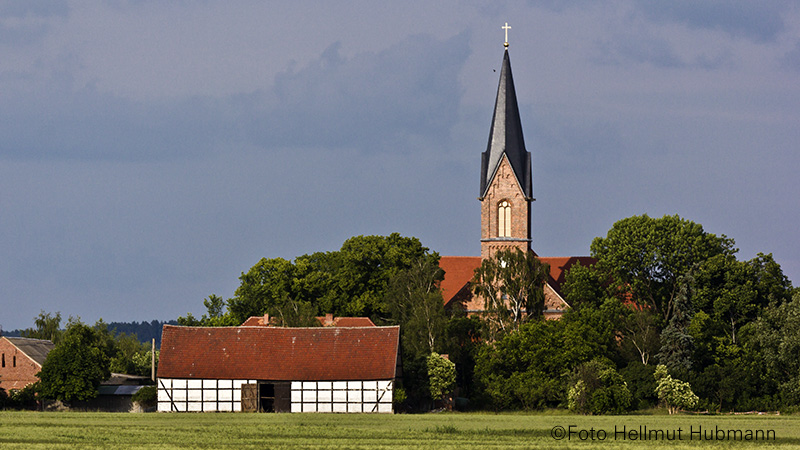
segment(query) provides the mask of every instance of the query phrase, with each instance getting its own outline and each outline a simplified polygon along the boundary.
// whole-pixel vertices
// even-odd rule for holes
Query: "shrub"
[[[26,385],[23,389],[13,389],[8,392],[8,397],[6,401],[6,406],[15,409],[25,409],[32,410],[36,409],[37,405],[36,395],[37,383]]]
[[[698,403],[698,396],[693,393],[688,382],[674,379],[668,374],[666,366],[658,364],[654,376],[656,380],[656,393],[659,399],[665,403],[670,415],[681,409],[688,408],[694,408]]]
[[[137,403],[143,407],[151,407],[156,406],[157,402],[157,390],[156,386],[144,386],[135,393],[132,397],[132,401]]]
[[[429,381],[429,386],[431,398],[435,400],[439,400],[443,399],[451,393],[455,387],[456,381],[456,377],[455,364],[447,359],[434,352],[429,355],[427,359],[427,366]]]
[[[631,406],[632,396],[623,378],[616,370],[610,361],[606,359],[596,358],[588,362],[580,364],[573,372],[571,385],[568,391],[568,406],[571,411],[586,414],[622,413]]]

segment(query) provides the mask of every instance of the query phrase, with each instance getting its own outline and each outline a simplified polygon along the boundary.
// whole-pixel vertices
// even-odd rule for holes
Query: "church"
[[[481,256],[442,256],[439,263],[446,275],[441,285],[446,309],[462,309],[468,314],[481,312],[484,308],[483,300],[472,295],[470,284],[474,272],[484,258],[491,258],[497,251],[516,248],[526,252],[533,252],[531,226],[531,204],[534,200],[533,191],[531,154],[526,150],[509,57],[507,31],[510,27],[506,23],[506,43],[487,148],[481,155],[480,188],[478,199],[481,203]],[[550,319],[558,319],[570,307],[562,296],[561,288],[569,268],[576,263],[586,266],[596,262],[592,257],[538,257],[551,268],[544,289],[545,300],[544,317]]]

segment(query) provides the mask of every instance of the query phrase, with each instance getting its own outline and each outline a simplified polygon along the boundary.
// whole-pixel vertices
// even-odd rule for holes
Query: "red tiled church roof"
[[[460,292],[464,289],[471,280],[475,269],[481,265],[481,257],[451,256],[442,256],[439,261],[439,265],[446,273],[441,285],[445,306]],[[583,266],[593,265],[597,261],[591,257],[539,257],[540,261],[550,266],[548,283],[559,293],[562,285],[565,281],[565,276],[568,269],[578,262]]]
[[[481,263],[481,257],[455,256],[442,256],[439,261],[439,266],[445,273],[444,278],[440,284],[443,298],[446,304],[470,282],[473,277],[474,271]]]
[[[565,276],[568,269],[578,262],[585,267],[596,263],[596,259],[589,257],[539,257],[540,261],[550,265],[550,280],[552,284],[554,282],[559,290],[565,281]]]
[[[158,373],[158,378],[233,379],[250,379],[284,381],[317,381],[384,380],[395,378],[399,339],[399,327],[367,327],[353,328],[331,327],[307,328],[288,328],[257,326],[239,327],[187,327],[164,325]]]

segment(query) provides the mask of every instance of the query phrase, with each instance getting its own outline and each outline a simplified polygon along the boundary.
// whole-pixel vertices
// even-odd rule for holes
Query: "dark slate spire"
[[[485,196],[504,154],[507,156],[522,190],[527,199],[532,200],[531,156],[525,148],[521,123],[507,48],[504,55],[487,150],[482,155],[480,198]]]

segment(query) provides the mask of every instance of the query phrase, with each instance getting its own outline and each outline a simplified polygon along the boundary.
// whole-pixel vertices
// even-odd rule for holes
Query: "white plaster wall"
[[[367,412],[392,413],[393,387],[393,380],[380,380],[378,381],[339,381],[303,382],[295,381],[291,383],[291,412],[345,412],[356,413]],[[241,385],[246,384],[255,384],[257,380],[208,380],[186,379],[158,379],[158,412],[186,412],[241,411]]]
[[[369,412],[392,413],[393,383],[390,379],[379,381],[353,381],[291,382],[291,412],[347,412],[354,413]]]
[[[256,380],[209,380],[187,379],[158,379],[158,412],[220,412],[241,411],[241,385],[249,383],[256,383]]]

